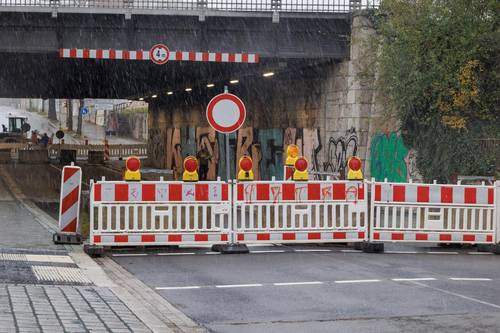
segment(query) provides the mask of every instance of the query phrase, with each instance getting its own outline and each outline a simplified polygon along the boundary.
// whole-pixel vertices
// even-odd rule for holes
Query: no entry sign
[[[246,111],[244,103],[235,95],[228,93],[224,93],[216,96],[209,102],[206,112],[207,120],[212,128],[221,133],[231,133],[239,129],[244,123],[246,116]]]
[[[150,58],[153,63],[160,65],[162,65],[168,62],[170,54],[170,50],[169,49],[166,45],[162,44],[155,44],[150,50]]]

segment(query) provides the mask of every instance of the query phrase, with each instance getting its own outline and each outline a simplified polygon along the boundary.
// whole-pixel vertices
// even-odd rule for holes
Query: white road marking
[[[113,257],[124,257],[141,256],[146,256],[149,254],[143,253],[128,253],[130,254],[125,253],[123,254],[112,254]]]
[[[178,290],[195,289],[199,289],[202,287],[198,286],[182,286],[178,287],[156,287],[155,290]]]
[[[217,255],[222,254],[220,252],[216,252],[208,251],[210,252],[206,252],[203,254],[210,255]]]
[[[327,249],[296,249],[295,252],[330,252],[333,250]]]
[[[458,254],[458,252],[454,252],[438,251],[429,251],[426,253],[431,254],[442,254],[451,255]]]
[[[395,281],[397,282],[400,281],[433,281],[437,279],[433,278],[427,278],[423,277],[425,278],[395,278],[390,280]]]
[[[217,285],[214,287],[219,288],[237,288],[254,287],[260,287],[264,285],[262,284],[236,284],[234,285]]]
[[[306,282],[289,282],[277,283],[273,283],[274,286],[286,286],[303,285],[319,285],[324,283],[325,282],[317,281],[308,281]]]
[[[416,251],[384,251],[385,253],[392,254],[418,254],[418,252]]]
[[[491,252],[468,252],[468,254],[473,255],[493,255],[493,253]]]
[[[251,251],[249,252],[255,254],[266,253],[283,253],[286,251],[284,250],[260,250],[256,251]]]
[[[355,250],[348,249],[344,250],[340,250],[340,252],[349,253],[360,253],[363,251],[359,250]]]
[[[381,282],[381,280],[375,279],[368,279],[366,280],[337,280],[333,282],[340,284],[351,283],[368,283],[377,282]]]
[[[195,255],[195,253],[193,252],[186,252],[182,253],[157,253],[158,256],[173,256],[190,255]]]
[[[492,307],[499,309],[500,309],[500,305],[495,304],[487,302],[474,298],[470,297],[457,293],[445,290],[440,288],[434,287],[432,287],[420,282],[412,282],[414,283],[421,286],[426,287],[433,290],[439,291],[443,293],[455,296],[471,301],[475,302]]]
[[[451,277],[450,280],[457,281],[490,281],[493,279],[487,278],[457,278]]]

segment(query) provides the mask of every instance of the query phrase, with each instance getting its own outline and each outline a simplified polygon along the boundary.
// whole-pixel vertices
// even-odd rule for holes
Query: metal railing
[[[309,13],[345,13],[360,9],[364,9],[377,8],[381,0],[0,0],[0,7],[47,7],[56,9],[59,8],[95,8],[128,9],[153,10],[161,9],[168,10],[180,10],[184,11],[195,10],[247,12],[271,12],[275,11],[282,12]]]

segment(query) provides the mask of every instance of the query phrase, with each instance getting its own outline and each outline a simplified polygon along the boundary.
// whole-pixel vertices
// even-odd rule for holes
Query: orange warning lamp
[[[123,176],[123,180],[128,181],[140,181],[141,179],[141,173],[140,171],[141,163],[139,158],[135,156],[131,156],[126,159],[125,166],[125,172]]]
[[[352,156],[348,161],[347,165],[348,167],[347,179],[350,180],[363,180],[363,174],[361,169],[362,165],[360,158],[356,156]]]
[[[307,181],[308,179],[308,163],[307,159],[301,156],[296,159],[294,166],[295,168],[292,179],[295,181]]]
[[[250,156],[242,156],[239,161],[238,166],[239,164],[238,180],[241,181],[250,181],[254,180],[254,174],[252,169],[253,167],[253,162]]]
[[[286,166],[294,166],[295,163],[298,158],[299,152],[299,148],[298,146],[294,144],[290,144],[287,148],[287,157],[285,163]]]
[[[195,182],[199,180],[198,171],[197,172],[198,166],[198,162],[195,156],[187,156],[184,160],[183,164],[184,166],[184,170],[182,178],[183,181],[190,182]]]

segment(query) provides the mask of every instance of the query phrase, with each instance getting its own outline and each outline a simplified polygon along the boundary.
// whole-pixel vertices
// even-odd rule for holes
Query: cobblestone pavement
[[[29,212],[13,194],[12,190],[7,187],[0,174],[0,333],[9,332],[129,332],[151,332],[145,324],[107,287],[95,286],[86,274],[75,262],[65,247],[53,245],[51,232],[36,220],[34,214]]]
[[[48,332],[52,333],[61,332],[131,332],[138,333],[150,331],[108,288],[72,286],[49,286],[0,284],[0,332]]]

